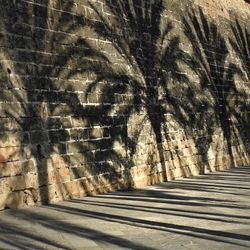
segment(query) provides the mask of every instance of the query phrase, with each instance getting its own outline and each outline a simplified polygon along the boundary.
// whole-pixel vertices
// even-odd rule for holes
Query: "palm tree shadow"
[[[240,61],[239,71],[237,72],[243,82],[243,88],[248,88],[246,83],[250,81],[250,49],[249,51],[250,43],[250,33],[246,26],[241,25],[238,19],[237,14],[233,14],[232,17],[233,20],[231,24],[232,37],[228,40]],[[249,126],[250,122],[249,106],[249,102],[245,101],[249,98],[248,97],[245,90],[244,94],[240,91],[235,104],[239,107],[238,110],[234,110],[234,114],[237,120],[240,122],[241,126],[240,132],[245,145],[249,142],[249,134],[248,132],[250,128]],[[246,147],[248,154],[250,153],[249,148]]]
[[[220,127],[226,142],[226,146],[230,161],[227,165],[231,164],[233,167],[235,163],[232,147],[235,145],[232,145],[233,138],[236,137],[236,132],[232,122],[232,109],[230,105],[230,99],[234,96],[238,96],[238,91],[235,84],[234,77],[238,72],[238,68],[235,64],[228,62],[229,51],[225,39],[220,33],[215,23],[207,20],[201,8],[200,7],[199,11],[193,10],[188,13],[187,17],[183,17],[184,33],[192,45],[192,55],[187,55],[185,60],[189,67],[199,76],[201,87],[204,91],[208,91],[208,94],[212,96],[212,101],[205,104],[205,109],[208,115],[209,111],[213,110],[212,116],[207,118],[207,120],[213,121],[210,125],[210,135],[218,128]],[[212,141],[212,137],[210,136],[206,144],[205,148],[199,147],[199,139],[197,142],[197,148],[202,151],[203,159],[204,162],[208,162],[206,153]]]
[[[129,155],[122,155],[112,147],[117,140],[131,145],[133,141],[126,140],[127,130],[125,124],[130,117],[126,115],[130,112],[132,105],[125,106],[116,112],[116,116],[109,114],[114,112],[112,104],[116,103],[117,94],[123,94],[128,86],[120,83],[131,81],[127,75],[115,74],[109,64],[109,59],[92,46],[85,38],[74,36],[70,38],[64,34],[79,32],[79,26],[75,25],[75,19],[82,24],[82,28],[93,25],[82,16],[70,16],[69,12],[73,6],[73,2],[65,3],[61,6],[64,12],[51,11],[48,0],[41,5],[34,4],[28,12],[28,4],[23,6],[24,17],[20,25],[18,17],[10,18],[12,14],[11,9],[17,11],[17,7],[14,2],[2,10],[3,17],[0,24],[8,34],[21,35],[24,40],[12,39],[7,34],[4,39],[7,45],[3,56],[9,64],[2,66],[11,89],[17,87],[20,91],[13,91],[13,102],[18,103],[17,107],[9,106],[4,107],[3,113],[17,124],[18,130],[28,135],[28,139],[25,143],[20,140],[19,160],[26,160],[34,164],[38,178],[38,187],[26,187],[23,181],[24,191],[30,195],[35,203],[46,203],[50,201],[74,196],[74,190],[78,188],[66,185],[64,181],[69,182],[69,178],[78,179],[81,187],[87,193],[99,189],[99,181],[92,178],[101,174],[104,178],[104,186],[107,181],[113,183],[118,181],[118,187],[123,187],[119,182],[122,177],[122,182],[126,182],[125,186],[132,186],[130,174],[128,170],[132,164]],[[83,94],[85,86],[79,83],[79,75],[88,76],[93,73],[97,73],[97,83],[105,80],[108,84],[104,90],[100,99],[94,92]],[[78,119],[85,122],[87,129],[83,129],[76,125]],[[14,197],[17,201],[11,200],[7,206],[18,205],[20,197]],[[105,126],[99,135],[96,126]],[[30,55],[22,51],[27,49],[35,52]],[[33,25],[34,29],[30,30],[28,23]],[[80,167],[71,168],[72,165],[80,165]],[[121,166],[124,174],[126,175],[121,177]],[[30,15],[29,11],[34,12],[35,15]],[[48,33],[48,29],[55,31]],[[75,142],[66,142],[73,139]],[[98,99],[101,103],[96,105]],[[13,47],[19,49],[13,51]],[[110,85],[110,81],[116,83]],[[93,176],[88,180],[87,176]]]
[[[58,66],[58,58],[54,57],[52,53],[54,36],[48,33],[48,25],[57,30],[58,23],[50,21],[50,25],[46,20],[50,17],[48,1],[44,1],[43,5],[29,4],[23,3],[19,5],[14,2],[9,2],[5,7],[1,9],[1,25],[5,33],[5,37],[6,45],[2,54],[7,63],[2,65],[4,73],[8,79],[8,87],[12,92],[12,101],[17,106],[10,105],[5,107],[3,111],[6,118],[16,125],[16,130],[20,132],[19,144],[17,160],[26,162],[31,174],[37,171],[38,179],[38,183],[34,186],[27,186],[25,179],[21,185],[27,195],[26,200],[31,196],[34,203],[47,203],[49,199],[49,182],[48,178],[50,170],[48,164],[49,159],[53,151],[48,130],[51,129],[49,123],[50,120],[48,103],[55,97],[55,93],[48,94],[46,90],[53,89],[53,82],[50,77],[55,76],[54,69],[52,65],[54,63]],[[18,195],[12,197],[13,193],[10,193],[7,202],[6,207],[11,207],[23,205]],[[21,135],[28,135],[28,139],[24,142]],[[65,9],[71,8],[70,4],[65,4]],[[24,168],[22,175],[26,179]],[[16,194],[23,191],[17,190]],[[68,22],[67,27],[72,26]],[[27,53],[26,49],[32,51]],[[34,13],[33,17],[30,12]],[[33,30],[30,25],[33,25]],[[15,183],[12,184],[15,188]]]
[[[104,91],[101,95],[102,102],[106,98],[107,92],[111,96],[117,93],[118,89],[123,90],[122,94],[132,97],[122,101],[125,108],[122,108],[117,112],[125,118],[125,124],[128,124],[130,118],[136,114],[138,115],[143,114],[139,128],[134,133],[132,137],[128,135],[129,125],[124,126],[124,134],[127,136],[121,136],[122,143],[126,145],[126,150],[127,154],[131,159],[136,153],[136,149],[138,145],[138,139],[144,132],[144,125],[146,120],[148,120],[156,142],[159,159],[155,164],[160,164],[162,169],[163,179],[167,181],[167,173],[166,160],[164,156],[164,142],[167,138],[166,115],[166,109],[164,103],[166,95],[168,80],[172,78],[182,81],[187,80],[179,68],[178,61],[182,57],[182,52],[179,47],[180,41],[178,37],[170,34],[173,29],[171,22],[162,23],[161,16],[165,9],[163,1],[141,1],[139,4],[128,1],[116,1],[106,0],[105,3],[114,18],[111,23],[106,17],[95,5],[90,3],[100,21],[101,22],[89,23],[89,26],[104,39],[108,41],[112,44],[114,58],[119,58],[121,63],[110,60],[110,62],[106,61],[106,69],[101,74],[97,72],[97,80],[92,82],[89,87],[87,93],[91,91],[103,81],[108,82],[115,86],[119,86],[117,89],[109,87],[108,91]],[[150,131],[147,131],[145,136],[150,135]]]
[[[75,62],[72,58],[78,58],[78,63],[87,65],[87,57],[98,57],[97,53],[91,49],[88,43],[80,37],[64,35],[76,32],[79,28],[74,21],[74,17],[69,14],[73,6],[72,2],[65,3],[60,6],[65,12],[50,9],[49,0],[40,5],[23,3],[22,8],[11,1],[2,11],[1,26],[5,32],[2,42],[4,49],[1,55],[5,60],[1,67],[3,71],[2,82],[6,77],[8,85],[6,89],[11,89],[12,96],[10,101],[13,105],[9,104],[2,107],[1,113],[9,121],[15,125],[15,129],[19,132],[18,144],[12,148],[18,150],[12,154],[17,158],[13,160],[24,161],[29,165],[27,170],[31,168],[29,174],[37,175],[38,184],[27,186],[25,179],[22,183],[23,189],[13,193],[8,194],[6,207],[12,207],[22,205],[20,191],[25,190],[27,203],[31,203],[30,198],[36,203],[46,203],[50,201],[70,197],[73,191],[62,183],[70,179],[70,162],[71,158],[67,157],[67,140],[74,136],[68,131],[72,126],[69,117],[85,113],[79,95],[73,92],[83,87],[69,81],[78,74],[87,71],[84,67],[81,72],[71,68]],[[10,154],[6,159],[1,160],[5,166],[14,157]],[[5,101],[9,99],[7,90],[1,95]],[[22,9],[22,19],[12,14],[18,13]],[[8,135],[8,131],[5,129],[1,139]],[[23,140],[24,135],[28,135],[28,139]],[[56,10],[56,3],[60,5],[59,1],[53,4]],[[85,21],[81,19],[83,26]],[[11,186],[17,185],[11,182]],[[91,171],[87,168],[85,172]],[[88,158],[89,151],[86,154]]]
[[[166,152],[166,143],[170,143],[166,113],[172,114],[183,128],[192,126],[192,109],[194,108],[201,113],[209,109],[214,109],[216,121],[221,127],[226,140],[229,154],[232,159],[231,142],[233,132],[230,120],[230,106],[228,102],[229,93],[237,94],[233,78],[238,69],[232,64],[227,64],[226,60],[228,53],[226,43],[214,24],[208,23],[201,10],[198,20],[191,11],[184,21],[185,32],[193,47],[193,56],[185,55],[180,48],[180,38],[174,34],[172,23],[161,19],[166,7],[162,1],[142,1],[135,3],[128,0],[105,0],[112,22],[93,3],[89,2],[98,20],[91,20],[79,15],[73,17],[69,14],[73,6],[71,1],[62,5],[63,12],[50,12],[49,1],[44,2],[43,5],[33,5],[34,18],[27,14],[22,22],[31,23],[35,27],[33,31],[25,26],[28,30],[21,30],[17,18],[10,18],[13,12],[1,9],[6,18],[2,18],[3,28],[9,33],[26,35],[27,42],[6,38],[6,41],[18,48],[23,44],[23,48],[38,52],[29,56],[22,52],[14,53],[7,43],[5,56],[11,63],[2,67],[12,87],[17,83],[22,91],[14,92],[13,102],[19,103],[17,110],[11,107],[4,110],[6,117],[14,119],[22,132],[29,134],[27,142],[21,142],[22,151],[28,148],[30,152],[28,159],[33,161],[37,169],[39,188],[30,187],[30,194],[43,204],[53,199],[72,197],[76,187],[70,186],[73,180],[79,180],[81,188],[86,194],[95,191],[101,192],[100,183],[103,177],[104,187],[111,183],[117,188],[134,186],[133,177],[130,171],[135,164],[134,158],[138,152],[140,138],[154,137],[159,158],[148,162],[152,170],[157,165],[161,166],[162,179],[167,180]],[[181,71],[178,61],[185,61],[200,78],[202,87],[213,96],[214,103],[207,101],[201,109],[195,100],[190,100],[189,105],[185,105],[173,96],[170,80],[187,83],[188,79]],[[204,161],[208,161],[205,153],[211,142],[211,138],[201,147],[201,141],[198,137],[197,146],[204,157]],[[100,39],[94,44],[81,34],[87,30]],[[206,120],[212,123],[210,135],[216,127],[214,120],[204,116],[200,121]],[[196,95],[196,90],[189,89],[192,95]],[[48,27],[56,32],[47,32]],[[10,9],[18,9],[14,4]],[[218,65],[222,65],[222,69],[218,70]],[[67,35],[75,32],[76,36]],[[204,126],[201,121],[197,126]],[[54,186],[55,182],[59,187]]]

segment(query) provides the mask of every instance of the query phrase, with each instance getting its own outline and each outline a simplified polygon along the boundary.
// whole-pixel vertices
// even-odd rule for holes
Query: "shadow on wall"
[[[66,3],[60,6],[60,1],[54,3],[53,10],[49,0],[41,5],[23,2],[19,4],[10,1],[1,10],[2,14],[1,25],[5,35],[2,39],[2,70],[3,74],[2,83],[2,97],[5,102],[1,107],[1,121],[5,122],[4,135],[7,139],[1,149],[4,156],[2,160],[1,171],[5,177],[14,177],[7,180],[11,183],[3,191],[3,207],[45,202],[69,197],[74,189],[79,192],[76,187],[63,185],[62,182],[70,182],[74,175],[66,164],[70,157],[67,151],[66,141],[74,138],[74,130],[69,130],[72,126],[71,116],[76,115],[81,105],[79,96],[73,92],[82,85],[77,81],[67,82],[68,76],[73,74],[71,69],[76,63],[83,64],[88,56],[95,57],[84,39],[72,35],[77,28],[72,15],[67,12],[73,8],[73,3]],[[88,174],[89,169],[84,165],[84,175]],[[83,53],[86,57],[82,58],[78,57],[79,52]],[[86,149],[86,158],[91,152]],[[86,113],[83,106],[81,112]]]
[[[49,201],[49,184],[51,195],[56,197],[59,190],[55,190],[55,183],[59,182],[57,173],[61,169],[52,169],[52,155],[55,151],[64,154],[65,147],[58,138],[53,137],[53,129],[58,128],[60,133],[67,137],[64,124],[68,123],[66,118],[61,120],[52,116],[63,92],[57,92],[56,81],[59,81],[60,74],[65,70],[70,58],[74,54],[73,49],[68,46],[61,33],[64,26],[64,31],[73,30],[72,21],[58,21],[62,18],[64,20],[64,13],[57,11],[49,12],[49,1],[45,1],[43,5],[36,5],[31,3],[8,1],[1,10],[1,27],[3,34],[1,41],[1,49],[2,86],[3,100],[1,114],[5,123],[4,132],[7,139],[1,149],[4,155],[8,152],[15,151],[14,157],[9,157],[3,160],[0,172],[5,173],[4,177],[9,177],[10,184],[2,192],[7,195],[1,201],[1,206],[12,207],[22,205]],[[64,9],[70,9],[73,4],[65,4]],[[49,28],[56,31],[49,33]],[[68,54],[64,53],[66,49]],[[54,15],[54,19],[50,19]]]
[[[6,170],[4,177],[9,177],[10,186],[6,188],[3,206],[9,207],[24,203],[40,203],[76,195],[81,195],[89,191],[99,191],[100,181],[110,189],[109,184],[120,180],[122,185],[129,186],[133,185],[129,170],[133,166],[132,159],[142,123],[138,125],[133,137],[128,137],[128,120],[133,113],[140,113],[142,108],[146,110],[145,116],[151,124],[156,141],[164,174],[166,170],[162,145],[161,126],[166,124],[159,95],[159,88],[164,88],[168,73],[179,78],[175,71],[178,67],[176,61],[180,55],[178,36],[174,37],[165,46],[166,38],[173,28],[169,22],[161,32],[160,19],[163,8],[162,1],[144,1],[138,6],[128,1],[114,3],[110,1],[106,3],[110,10],[117,18],[117,26],[110,25],[103,13],[97,11],[97,6],[91,6],[94,10],[93,16],[74,15],[74,3],[64,3],[61,7],[59,1],[52,4],[48,1],[40,5],[23,2],[18,5],[11,0],[1,10],[1,26],[3,31],[1,56],[2,60],[2,97],[5,102],[1,104],[1,115],[6,124],[2,137],[9,137],[3,146],[1,155],[11,152],[8,157],[1,159],[2,174]],[[107,55],[107,49],[101,52],[101,40],[98,48],[87,39],[90,34],[93,38],[97,35],[111,42],[111,50],[117,54],[117,62],[111,62]],[[102,22],[91,21],[97,16]],[[147,11],[143,14],[140,8],[146,7]],[[162,50],[157,50],[160,42]],[[13,167],[7,169],[6,164]],[[125,61],[126,67],[121,66]],[[81,28],[75,24],[82,24]],[[74,32],[80,36],[73,36]],[[170,69],[166,65],[173,65]],[[102,177],[96,176],[102,173]],[[86,82],[90,82],[88,87]]]
[[[206,153],[212,142],[212,136],[218,134],[218,128],[222,129],[223,137],[226,142],[226,146],[229,157],[226,164],[228,166],[236,166],[234,156],[238,153],[233,151],[233,148],[237,148],[237,143],[242,142],[246,136],[241,134],[241,130],[246,132],[247,128],[242,127],[241,119],[242,113],[236,110],[237,106],[233,101],[243,96],[238,91],[234,78],[236,74],[239,74],[240,70],[234,63],[230,62],[229,51],[225,38],[221,35],[215,23],[208,21],[201,8],[199,11],[193,10],[189,11],[188,16],[183,18],[184,32],[192,46],[192,54],[186,54],[185,61],[189,66],[199,77],[199,83],[203,93],[210,97],[203,105],[203,110],[200,125],[205,133],[196,142],[197,147],[202,156],[204,165],[209,166],[208,161],[208,156]],[[242,157],[248,159],[248,155],[244,154],[246,150],[247,145],[243,144],[243,152]],[[206,137],[205,144],[203,141]]]
[[[156,139],[160,165],[166,181],[166,169],[162,143],[163,139],[162,130],[166,122],[159,92],[160,88],[165,88],[168,77],[183,79],[182,75],[177,73],[178,67],[176,62],[181,55],[178,37],[174,36],[167,42],[167,38],[173,27],[170,23],[165,23],[161,29],[161,13],[165,10],[161,1],[142,1],[139,5],[126,1],[106,1],[107,6],[116,18],[116,25],[110,24],[103,12],[99,12],[97,6],[90,4],[94,11],[91,16],[73,15],[74,3],[65,3],[61,7],[57,1],[52,6],[48,1],[42,5],[25,3],[18,5],[10,1],[1,11],[3,16],[1,23],[4,32],[2,56],[4,58],[2,66],[9,86],[3,86],[4,92],[3,100],[8,100],[8,94],[12,97],[3,108],[4,119],[14,123],[18,132],[15,146],[11,142],[6,146],[17,149],[17,158],[5,159],[4,163],[11,160],[11,164],[21,164],[25,162],[27,166],[19,168],[18,174],[15,170],[5,176],[22,175],[21,188],[16,177],[10,186],[15,195],[8,190],[5,191],[12,198],[6,198],[8,207],[20,203],[23,195],[25,202],[45,202],[75,195],[81,195],[89,191],[99,191],[100,181],[109,188],[109,183],[122,181],[117,187],[133,185],[129,170],[133,166],[132,157],[136,150],[136,144],[145,120],[149,121]],[[128,123],[131,116],[136,113],[143,116],[132,137],[128,136]],[[101,37],[97,46],[87,39],[89,35]],[[103,41],[108,41],[112,44],[102,52]],[[108,57],[108,48],[114,53],[112,58]],[[27,135],[26,142],[20,139]],[[103,22],[95,22],[95,17]],[[80,36],[73,36],[74,32]]]
[[[169,140],[167,136],[168,131],[166,113],[166,97],[168,92],[167,85],[170,80],[187,81],[186,77],[179,68],[178,62],[181,58],[183,53],[179,47],[180,43],[179,37],[172,34],[173,26],[171,22],[166,20],[162,20],[161,17],[166,11],[163,1],[142,1],[138,4],[130,1],[115,1],[107,0],[106,3],[108,10],[115,19],[111,20],[96,6],[91,4],[101,22],[95,22],[89,24],[95,31],[100,36],[111,43],[112,47],[111,51],[113,58],[119,58],[120,62],[116,63],[111,59],[107,64],[109,70],[101,74],[96,71],[97,79],[88,86],[87,94],[104,82],[106,90],[102,92],[100,97],[103,103],[108,93],[112,96],[117,94],[117,89],[123,98],[120,109],[115,111],[119,117],[123,117],[123,134],[117,133],[112,135],[114,139],[118,138],[125,146],[130,158],[133,158],[138,148],[138,141],[140,136],[144,136],[145,140],[149,137],[154,137],[157,148],[158,159],[152,161],[148,160],[147,164],[151,164],[151,168],[155,168],[158,165],[163,175],[163,180],[167,180],[167,171],[164,144]],[[130,129],[129,125],[130,119],[138,119],[135,123],[135,129],[129,134]],[[152,152],[146,152],[146,153],[152,154]]]
[[[250,103],[249,99],[250,93],[250,86],[249,88],[250,77],[250,27],[247,28],[247,19],[245,25],[245,26],[238,21],[240,20],[237,16],[237,14],[232,14],[232,19],[234,20],[231,24],[231,28],[233,36],[229,41],[237,56],[240,61],[239,73],[240,77],[243,82],[241,88],[241,92],[239,92],[236,101],[235,106],[239,106],[239,110],[235,110],[234,114],[238,121],[241,121],[242,127],[239,132],[242,134],[242,138],[245,138],[245,144],[248,145],[247,149],[249,154],[250,150],[249,144],[250,142],[249,130],[250,132]]]

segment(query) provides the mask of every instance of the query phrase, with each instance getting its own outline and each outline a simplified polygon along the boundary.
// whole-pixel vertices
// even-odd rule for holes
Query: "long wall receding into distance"
[[[250,166],[250,4],[242,0],[47,0],[0,0],[0,209],[27,206],[121,189],[140,187],[158,182],[241,166]]]

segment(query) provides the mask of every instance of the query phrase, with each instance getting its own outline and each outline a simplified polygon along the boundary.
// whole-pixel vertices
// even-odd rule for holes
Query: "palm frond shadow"
[[[250,77],[250,53],[249,49],[250,37],[250,33],[246,25],[244,28],[240,23],[238,19],[237,20],[237,15],[234,15],[234,20],[231,24],[231,29],[233,33],[233,37],[231,38],[230,39],[230,43],[233,48],[242,62],[242,70],[244,70],[245,75],[248,79],[249,81]]]
[[[67,81],[80,73],[85,72],[90,68],[83,68],[79,71],[76,63],[88,65],[89,58],[101,58],[102,54],[92,50],[87,42],[81,37],[71,37],[64,35],[75,32],[80,28],[75,25],[73,16],[64,17],[73,6],[72,2],[64,3],[61,7],[66,11],[62,12],[56,11],[50,13],[49,2],[45,1],[42,6],[34,4],[28,7],[24,2],[22,8],[11,2],[1,9],[1,25],[6,34],[2,42],[3,51],[1,56],[8,62],[1,65],[3,74],[1,80],[8,83],[7,87],[3,85],[4,93],[1,97],[4,101],[8,100],[8,87],[13,95],[10,101],[15,102],[14,106],[9,104],[2,107],[1,114],[15,125],[15,129],[21,132],[18,145],[13,153],[15,160],[11,154],[0,160],[2,165],[8,165],[8,161],[17,160],[25,161],[29,166],[33,161],[33,170],[38,172],[38,187],[28,187],[23,183],[25,189],[35,202],[45,203],[62,195],[66,198],[72,195],[72,191],[62,184],[55,188],[51,179],[56,178],[56,183],[62,183],[60,171],[62,161],[71,164],[71,159],[67,155],[66,141],[72,137],[68,130],[71,126],[67,116],[77,116],[81,114],[83,118],[88,110],[82,105],[80,96],[74,93],[78,81],[72,81],[70,85]],[[91,148],[95,150],[99,145],[90,142],[82,153],[87,158],[86,162],[93,162]],[[6,200],[6,207],[18,205],[19,201],[10,193]],[[13,13],[17,13],[21,8],[23,12],[22,27],[27,26],[27,30],[20,29],[18,16],[11,18]],[[26,40],[21,42],[14,36],[20,33]],[[8,127],[4,127],[1,139],[8,134]],[[86,175],[92,170],[86,167],[80,178]],[[36,51],[30,55],[24,53],[26,49]],[[66,113],[66,118],[57,118],[61,112]],[[73,178],[79,177],[73,168]],[[31,31],[28,24],[32,24],[35,28]],[[23,137],[29,135],[30,139],[24,141]],[[48,30],[49,25],[54,32]],[[70,178],[69,170],[66,177]],[[35,13],[33,17],[29,11]],[[60,155],[59,160],[55,155]],[[18,87],[18,91],[12,90]],[[78,57],[80,53],[82,60]],[[57,167],[51,167],[51,164]],[[10,35],[13,35],[13,40]]]
[[[238,91],[233,77],[239,72],[239,68],[228,60],[229,54],[228,46],[224,38],[220,33],[215,23],[207,19],[201,8],[197,11],[194,9],[190,11],[187,16],[183,18],[184,31],[185,35],[191,44],[192,54],[187,54],[185,60],[187,64],[197,75],[200,80],[201,88],[211,96],[211,99],[206,101],[203,105],[206,112],[202,113],[208,115],[210,110],[211,116],[202,119],[209,122],[209,134],[211,135],[219,126],[221,128],[226,142],[227,151],[229,155],[231,164],[234,166],[235,162],[232,150],[232,140],[237,134],[232,123],[232,108],[230,104],[230,99],[238,95]],[[198,139],[197,144],[197,148],[206,153],[212,141],[211,142],[211,137],[208,137],[204,149],[203,144]],[[203,152],[203,161],[208,162],[207,156]],[[198,146],[202,144],[202,148]]]
[[[150,4],[146,1],[141,4],[149,4],[150,9],[144,19],[142,13],[123,12],[130,17],[133,23],[137,17],[137,26],[131,26],[127,23],[128,31],[133,33],[135,38],[132,42],[126,33],[119,37],[116,30],[112,30],[112,37],[117,34],[112,44],[122,57],[126,59],[133,71],[132,75],[122,68],[115,68],[106,55],[95,48],[84,38],[75,36],[71,37],[64,35],[79,31],[79,27],[75,26],[74,17],[80,20],[83,28],[88,26],[98,34],[111,40],[110,33],[102,34],[99,22],[92,22],[80,16],[71,17],[68,13],[73,6],[71,1],[60,6],[66,11],[62,12],[50,12],[49,2],[47,1],[40,5],[33,4],[33,8],[28,9],[28,5],[23,4],[22,10],[25,14],[23,19],[19,20],[18,16],[10,17],[19,10],[14,2],[10,2],[2,11],[1,25],[7,34],[22,35],[24,40],[11,39],[9,35],[5,35],[3,44],[5,50],[2,55],[10,64],[2,65],[3,71],[8,81],[9,88],[18,87],[19,91],[15,91],[13,97],[14,102],[18,103],[17,108],[6,106],[3,113],[5,118],[11,118],[17,125],[17,130],[30,135],[30,141],[19,143],[17,150],[22,149],[18,153],[22,159],[33,161],[38,173],[38,188],[26,187],[35,201],[47,203],[51,198],[51,188],[57,198],[61,192],[66,197],[70,196],[72,191],[68,186],[60,185],[53,190],[53,184],[50,179],[52,171],[51,165],[61,165],[63,161],[69,164],[81,164],[86,170],[73,169],[73,178],[80,178],[97,173],[111,173],[111,181],[120,177],[120,167],[126,172],[127,182],[131,182],[128,169],[132,166],[131,156],[135,151],[136,142],[127,136],[128,131],[126,125],[132,112],[140,112],[140,106],[143,102],[147,111],[147,115],[152,124],[157,141],[162,165],[164,163],[160,125],[166,120],[160,113],[154,114],[155,108],[161,111],[161,105],[157,102],[158,96],[156,84],[165,84],[163,73],[160,66],[168,61],[159,57],[151,70],[151,64],[153,57],[157,58],[157,40],[160,33],[160,14],[162,10],[162,1],[157,1]],[[88,133],[91,139],[87,141],[82,140],[82,135],[72,135],[69,131],[70,126],[67,119],[54,118],[62,113],[73,118],[85,120],[88,125]],[[79,84],[78,74],[87,75],[94,73],[97,77],[84,94],[77,95],[73,90],[78,86],[83,93],[86,86]],[[124,3],[107,1],[107,5],[117,16],[121,26],[124,20],[120,15]],[[103,130],[102,134],[107,134],[103,140],[98,140],[94,126],[104,125],[112,127]],[[125,154],[112,148],[117,140],[131,150]],[[78,139],[70,147],[75,150],[73,156],[67,155],[66,141],[70,138]],[[138,32],[143,30],[152,32],[152,41],[141,39]],[[100,95],[94,94],[96,100],[92,100],[94,87],[102,83],[104,87]],[[56,182],[61,183],[60,167],[56,167]],[[21,50],[30,49],[37,52],[30,56]],[[172,47],[178,45],[179,41],[176,37],[172,43]],[[117,101],[124,104],[120,106],[118,110],[114,110]],[[133,11],[138,8],[127,1],[125,4],[130,5]],[[170,32],[171,27],[167,26],[164,36]],[[72,86],[66,83],[65,79],[73,82]],[[139,52],[136,47],[140,45],[143,50]],[[98,185],[93,181],[94,189],[98,189]],[[131,97],[126,97],[125,93],[131,93]],[[54,129],[60,129],[60,133],[55,133]],[[12,197],[8,203],[7,206],[11,206]],[[103,18],[101,13],[97,13],[99,18]],[[30,27],[31,23],[35,27],[32,31]],[[160,83],[157,82],[157,77],[161,77]],[[49,33],[48,27],[55,31]],[[60,155],[59,159],[53,155]],[[31,16],[30,11],[36,14]],[[110,148],[106,151],[108,143]],[[66,178],[70,178],[69,171],[68,174]],[[21,49],[15,51],[16,47]],[[107,26],[107,22],[102,23]]]
[[[134,186],[130,170],[135,164],[134,159],[136,155],[140,136],[149,137],[154,136],[159,159],[151,162],[153,169],[158,163],[163,174],[163,179],[167,180],[167,171],[165,151],[165,142],[169,143],[168,120],[166,114],[171,114],[188,135],[195,137],[190,129],[193,125],[194,110],[201,115],[195,127],[204,128],[204,120],[207,128],[204,133],[203,140],[208,129],[214,131],[216,122],[212,115],[208,117],[203,115],[207,110],[215,110],[217,122],[221,125],[227,143],[230,156],[232,156],[230,141],[233,133],[230,122],[230,106],[228,102],[228,93],[238,94],[233,80],[238,68],[226,61],[228,53],[226,43],[214,24],[209,24],[201,10],[199,21],[192,12],[183,20],[187,37],[192,41],[193,55],[186,55],[180,48],[180,38],[172,32],[174,28],[171,22],[162,20],[162,15],[166,8],[161,0],[149,1],[145,0],[135,3],[128,0],[106,0],[107,11],[112,15],[105,15],[94,3],[88,2],[98,20],[91,20],[82,15],[69,15],[73,5],[72,1],[62,3],[63,12],[51,11],[48,0],[39,5],[33,4],[33,10],[24,5],[22,10],[25,14],[21,21],[16,14],[20,10],[13,1],[1,9],[1,26],[6,34],[1,42],[2,48],[1,55],[6,61],[1,66],[2,71],[0,87],[4,89],[2,96],[4,100],[8,99],[8,89],[17,88],[11,99],[17,106],[2,106],[4,118],[11,119],[17,125],[16,130],[23,132],[19,137],[20,144],[15,147],[22,159],[28,162],[33,161],[38,175],[38,188],[28,187],[28,191],[35,201],[48,202],[52,196],[59,199],[60,195],[65,198],[74,196],[73,192],[77,188],[64,183],[79,179],[81,193],[100,191],[100,180],[109,191],[108,183],[116,183],[117,187]],[[183,83],[183,89],[189,82],[187,76],[181,72],[179,61],[185,61],[201,80],[201,84],[213,97],[214,103],[207,100],[203,102],[194,98],[178,99],[172,88],[175,81]],[[212,138],[202,144],[199,137],[196,143],[201,152],[206,152]],[[94,43],[83,35],[85,30],[98,37],[98,42]],[[189,97],[198,93],[196,88],[187,87],[185,90]],[[2,130],[1,139],[8,133],[4,125]],[[22,35],[22,39],[12,39],[11,35]],[[25,54],[26,49],[35,53]],[[16,153],[12,152],[9,159],[13,158]],[[58,187],[53,186],[55,179]],[[3,164],[7,168],[6,158]],[[1,83],[8,82],[8,87]]]
[[[12,101],[16,103],[17,109],[6,105],[4,112],[4,117],[10,118],[15,125],[17,130],[24,134],[30,134],[31,142],[27,141],[23,142],[20,137],[20,150],[18,159],[27,161],[27,165],[34,161],[33,172],[37,167],[38,177],[38,188],[23,186],[27,191],[34,201],[47,202],[49,198],[48,189],[49,182],[48,178],[49,170],[48,162],[53,150],[47,130],[51,129],[49,124],[51,120],[48,116],[48,109],[47,104],[57,97],[55,93],[48,94],[48,89],[53,89],[53,83],[50,77],[56,77],[58,69],[54,65],[64,68],[69,59],[65,55],[62,61],[62,55],[57,57],[52,54],[55,37],[60,34],[48,32],[48,25],[55,30],[59,30],[60,23],[56,22],[60,17],[60,15],[53,21],[49,25],[46,20],[50,18],[49,7],[49,2],[45,1],[42,5],[30,5],[23,3],[17,7],[16,2],[10,1],[5,7],[1,9],[1,25],[5,32],[6,45],[4,48],[3,57],[11,62],[7,65],[2,65],[3,70],[8,78],[8,84],[7,88],[12,89],[16,87],[19,91],[12,91],[13,94]],[[18,200],[13,200],[10,193],[6,203],[6,207],[18,205]],[[72,22],[64,23],[65,31],[72,28]],[[62,6],[66,9],[70,9],[72,5],[67,3]],[[37,51],[29,54],[25,50]],[[59,127],[63,127],[59,120],[57,122]],[[32,31],[31,24],[35,27]],[[25,155],[23,151],[29,151]],[[59,45],[58,51],[62,48]],[[36,14],[32,16],[30,12]],[[22,35],[21,39],[18,35]],[[20,15],[17,14],[21,11]]]
[[[162,170],[164,174],[164,179],[167,179],[166,173],[167,172],[164,155],[163,141],[167,138],[166,118],[165,114],[166,110],[164,102],[166,96],[168,80],[171,78],[181,81],[187,81],[185,75],[180,73],[178,62],[183,53],[179,47],[180,43],[179,37],[171,35],[173,27],[170,21],[166,23],[162,23],[161,16],[165,9],[163,1],[141,1],[139,4],[128,1],[115,1],[107,0],[105,3],[114,18],[112,23],[95,5],[90,3],[100,21],[101,22],[87,23],[98,34],[112,44],[114,56],[120,59],[120,64],[106,61],[106,66],[108,70],[103,70],[104,74],[98,74],[97,79],[90,84],[86,94],[90,92],[103,81],[107,82],[110,85],[119,86],[117,89],[113,89],[109,86],[108,91],[104,90],[100,97],[102,101],[107,98],[107,92],[111,96],[115,94],[118,89],[123,90],[122,94],[132,97],[122,101],[125,108],[119,111],[125,119],[125,124],[128,124],[129,118],[133,115],[145,112],[142,121],[148,120],[153,131],[156,142]],[[144,129],[138,129],[134,136],[135,141],[126,135],[123,142],[128,148],[128,152],[132,157],[136,150],[137,140]],[[165,94],[161,94],[161,88]],[[125,126],[124,131],[129,129]],[[139,125],[143,128],[143,123]]]
[[[239,92],[236,101],[235,105],[238,105],[238,110],[234,110],[234,114],[238,121],[242,122],[242,128],[240,131],[242,135],[243,141],[245,138],[245,143],[247,144],[249,140],[249,136],[248,132],[250,128],[249,126],[250,122],[250,112],[249,114],[250,106],[249,101],[247,101],[249,98],[246,92],[250,90],[247,84],[250,80],[250,32],[246,25],[244,26],[240,23],[238,19],[237,14],[233,13],[232,16],[233,21],[231,22],[231,26],[232,36],[229,41],[239,60],[240,64],[239,69],[237,73],[243,81],[244,83],[243,89],[247,88],[245,92]],[[250,149],[247,148],[249,154]]]

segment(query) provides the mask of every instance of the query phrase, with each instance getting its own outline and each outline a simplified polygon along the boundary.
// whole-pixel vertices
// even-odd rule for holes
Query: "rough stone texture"
[[[231,12],[236,12],[240,15],[244,15],[244,18],[248,18],[249,20],[249,1],[227,0],[210,1],[208,0],[195,0],[194,3],[202,7],[206,10],[207,8],[208,12],[207,13],[211,16],[215,15],[214,16],[218,15],[224,18],[230,19],[231,15]],[[216,10],[216,11],[213,10],[217,9]]]
[[[134,187],[139,187],[177,178],[241,166],[249,166],[250,87],[249,21],[250,11],[249,4],[242,0],[228,1],[160,1],[136,1],[89,0],[55,1],[0,0],[0,185],[0,209],[38,204]]]

